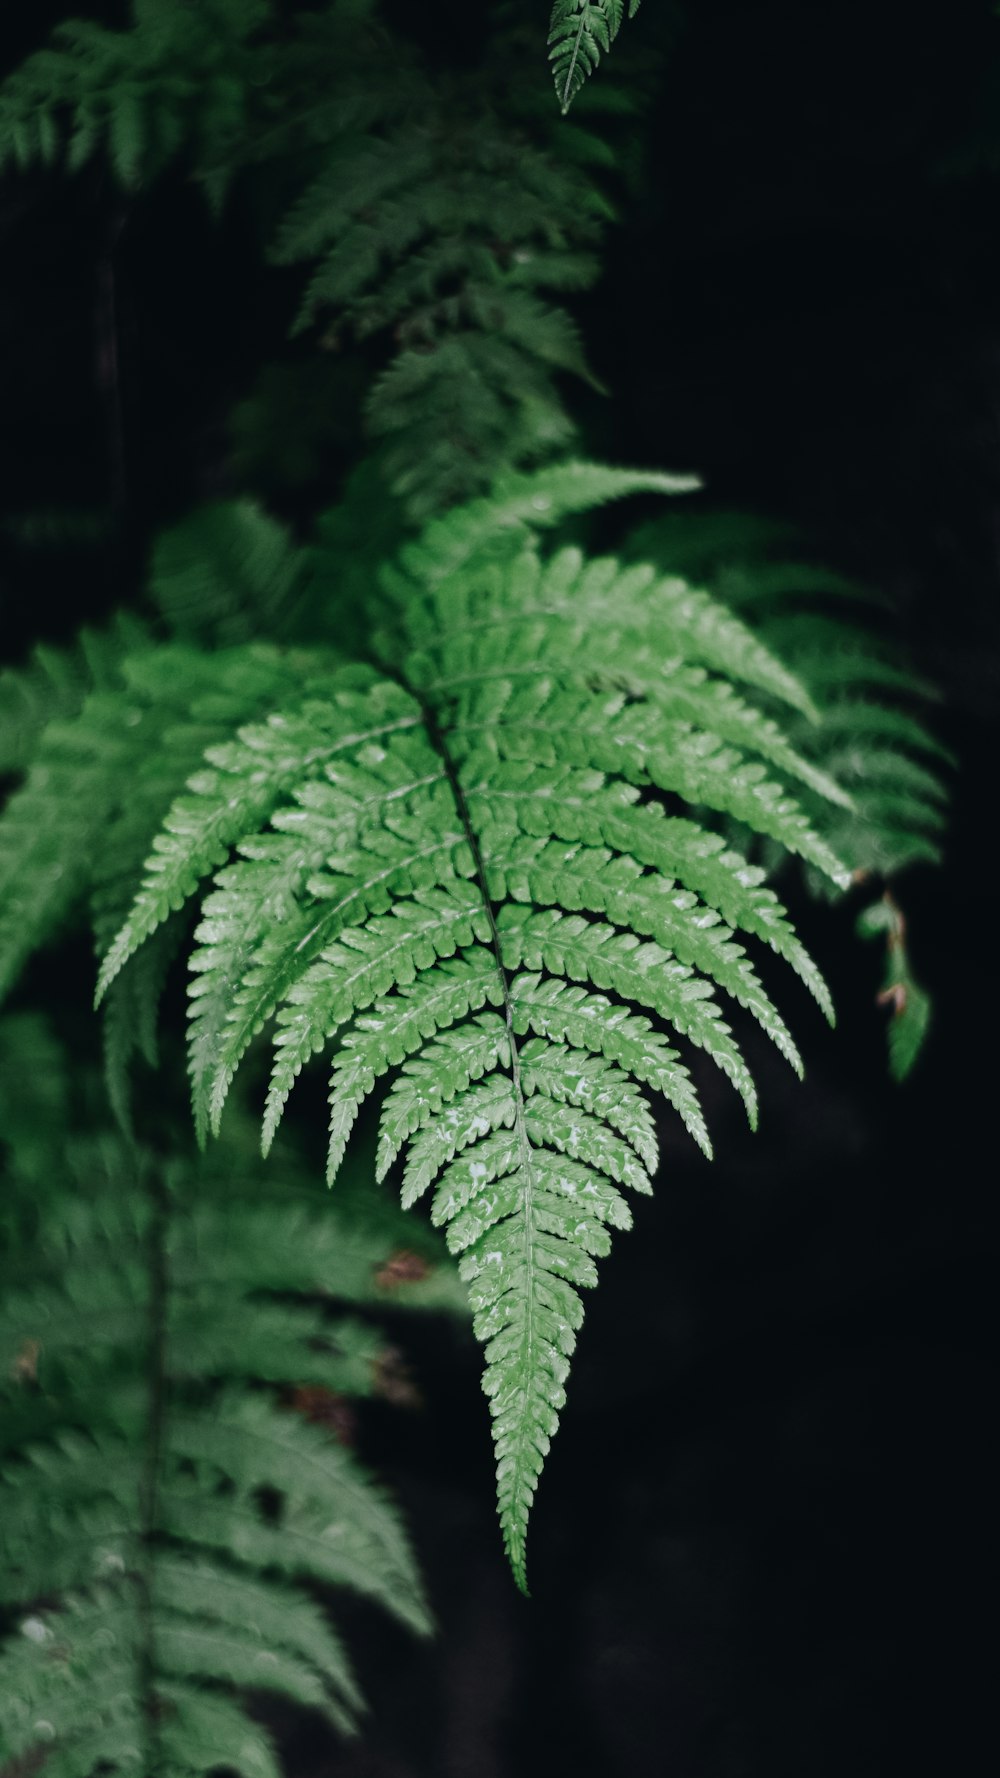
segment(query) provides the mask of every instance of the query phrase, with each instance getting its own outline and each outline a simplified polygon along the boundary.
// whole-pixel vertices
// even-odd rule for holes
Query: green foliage
[[[541,545],[544,531],[629,492],[678,492],[679,478],[570,463],[500,481],[491,495],[453,510],[354,579],[364,659],[351,662],[323,649],[230,640],[281,624],[293,589],[306,581],[322,609],[353,554],[352,530],[331,520],[306,570],[277,525],[245,503],[206,508],[157,546],[152,571],[153,600],[187,638],[122,657],[118,689],[90,693],[73,723],[52,723],[0,830],[25,900],[7,951],[19,955],[65,915],[68,895],[89,890],[110,1006],[111,1095],[127,1128],[129,1044],[155,1059],[155,1004],[186,903],[203,889],[189,988],[189,1056],[196,1129],[218,1131],[232,1080],[258,1034],[270,1027],[275,1050],[262,1130],[269,1148],[300,1070],[332,1043],[328,1178],[335,1179],[361,1106],[384,1083],[377,1172],[384,1176],[404,1150],[403,1204],[427,1195],[461,1267],[486,1353],[504,1538],[521,1584],[529,1504],[561,1409],[582,1303],[613,1229],[630,1226],[625,1191],[650,1191],[657,1143],[640,1085],[663,1096],[707,1155],[712,1147],[686,1057],[701,1049],[733,1084],[755,1124],[758,1095],[738,1037],[739,1018],[751,1017],[799,1072],[799,1047],[757,968],[757,946],[778,954],[832,1018],[829,991],[775,896],[734,835],[846,888],[861,846],[913,829],[912,722],[859,696],[870,682],[912,689],[860,629],[806,613],[805,648],[794,649],[800,603],[844,593],[838,580],[773,563],[713,575],[729,602],[657,566]],[[662,520],[631,540],[660,561],[698,564],[698,526]],[[853,800],[837,781],[856,756]],[[756,602],[765,612],[752,629],[739,614]],[[857,731],[844,758],[844,706]]]
[[[679,1044],[705,1050],[757,1115],[755,1086],[718,996],[746,1009],[796,1069],[799,1051],[737,932],[781,954],[829,1013],[827,989],[761,877],[707,823],[665,813],[651,791],[740,822],[843,884],[847,876],[796,798],[808,790],[823,808],[844,802],[835,783],[792,746],[763,703],[810,716],[811,699],[782,663],[718,602],[677,579],[566,548],[544,555],[534,533],[600,500],[673,481],[580,465],[508,480],[494,494],[433,524],[384,568],[372,608],[372,664],[348,667],[301,656],[282,696],[282,656],[266,657],[272,697],[266,721],[232,726],[167,813],[135,902],[101,967],[100,991],[111,989],[199,884],[209,880],[192,961],[190,1048],[196,1124],[217,1129],[232,1078],[254,1037],[273,1022],[275,1056],[263,1127],[270,1145],[295,1078],[313,1055],[334,1040],[329,1174],[334,1177],[360,1105],[392,1069],[404,1069],[384,1108],[380,1168],[413,1139],[402,1193],[409,1204],[440,1175],[431,1210],[462,1262],[487,1356],[503,1531],[520,1580],[528,1507],[557,1417],[585,1287],[613,1228],[631,1220],[620,1187],[648,1191],[656,1141],[635,1094],[637,1079],[663,1093],[707,1152],[708,1134]],[[234,649],[212,657],[242,692],[261,655]]]
[[[178,640],[164,642],[149,625],[123,616],[101,635],[84,634],[72,650],[39,649],[28,667],[0,679],[0,702],[8,713],[6,768],[23,771],[23,781],[9,797],[0,827],[0,993],[9,991],[33,951],[61,929],[83,901],[89,902],[96,946],[102,955],[125,915],[153,833],[211,744],[228,738],[236,727],[300,690],[308,695],[316,671],[320,691],[334,652],[314,649],[307,654],[241,638],[286,630],[294,609],[300,562],[281,526],[247,502],[217,503],[161,536],[153,553],[149,602],[165,617]],[[155,1061],[156,1004],[181,934],[176,921],[117,984],[107,1008],[106,1049],[111,1100],[122,1124],[129,1127],[127,1070],[136,1051]]]
[[[562,112],[566,114],[573,99],[600,61],[602,55],[608,53],[625,17],[627,0],[554,0],[550,19],[549,53],[556,90]],[[639,0],[628,0],[627,10],[630,20],[638,12]]]
[[[0,773],[21,773],[33,758],[39,736],[56,718],[77,716],[87,694],[116,687],[118,665],[123,654],[141,647],[145,639],[144,627],[123,613],[106,634],[82,630],[74,649],[61,650],[43,645],[36,646],[29,664],[21,670],[4,669],[0,675]]]
[[[155,176],[181,151],[189,151],[204,178],[223,166],[247,131],[252,60],[247,41],[269,18],[270,6],[262,0],[133,0],[133,28],[118,32],[88,20],[72,20],[56,27],[51,45],[36,52],[4,82],[0,115],[0,164],[12,160],[21,167],[54,163],[64,145],[68,169],[79,170],[101,146],[105,148],[115,175],[126,189]]]
[[[501,466],[524,467],[570,450],[577,436],[559,382],[568,374],[596,385],[563,298],[594,283],[600,266],[594,252],[614,211],[594,177],[615,159],[599,136],[578,126],[560,142],[531,98],[532,70],[503,64],[503,29],[474,77],[432,73],[411,47],[386,35],[370,5],[338,0],[279,29],[265,0],[213,0],[209,7],[166,0],[140,0],[129,32],[86,23],[66,24],[0,88],[0,160],[53,162],[64,139],[69,167],[79,167],[103,144],[118,182],[131,190],[182,156],[217,207],[236,177],[272,163],[290,197],[271,252],[276,263],[314,265],[293,329],[301,333],[323,315],[325,349],[340,350],[347,338],[391,342],[365,404],[369,433],[381,445],[386,476],[418,519],[485,490]],[[584,7],[564,79],[576,84],[623,9],[618,4]],[[510,105],[510,80],[527,89]]]
[[[395,1508],[316,1412],[378,1391],[383,1340],[375,1325],[344,1313],[344,1304],[452,1309],[456,1299],[447,1267],[428,1265],[413,1283],[391,1276],[392,1235],[327,1213],[287,1160],[270,1187],[223,1152],[212,1169],[160,1164],[114,1140],[75,1140],[54,1162],[60,1176],[39,1246],[36,1205],[16,1176],[5,1181],[19,1224],[8,1246],[0,1324],[2,1597],[14,1627],[0,1647],[0,1755],[5,1761],[41,1758],[52,1772],[211,1770],[220,1763],[248,1775],[277,1773],[271,1741],[244,1707],[244,1692],[272,1692],[319,1712],[339,1733],[353,1733],[364,1705],[348,1655],[327,1613],[326,1588],[348,1588],[424,1635],[430,1620],[408,1543]]]
[[[217,202],[236,178],[274,265],[310,268],[293,331],[331,355],[357,345],[345,388],[372,377],[364,413],[376,448],[349,474],[337,506],[306,521],[304,543],[245,498],[203,504],[153,544],[145,612],[0,681],[4,768],[18,777],[0,822],[0,990],[14,986],[29,957],[87,912],[100,961],[108,1100],[128,1140],[135,1054],[157,1066],[157,1007],[176,955],[189,953],[188,1060],[197,1137],[232,1132],[231,1087],[258,1038],[273,1042],[262,1141],[272,1147],[296,1077],[322,1051],[330,1054],[328,1179],[339,1177],[352,1130],[377,1093],[377,1176],[396,1170],[404,1207],[425,1198],[457,1261],[485,1353],[503,1538],[522,1587],[528,1512],[563,1403],[586,1287],[657,1170],[656,1100],[674,1111],[704,1156],[712,1146],[696,1083],[703,1058],[726,1076],[755,1124],[759,1104],[742,1037],[753,1024],[800,1073],[794,1014],[778,1008],[783,961],[830,1019],[830,991],[767,878],[795,859],[831,890],[938,857],[942,752],[915,714],[923,694],[840,577],[783,558],[768,528],[727,517],[658,517],[614,551],[579,547],[604,502],[694,490],[694,479],[564,460],[577,434],[563,378],[597,387],[564,300],[596,279],[615,152],[591,130],[541,115],[529,76],[514,81],[503,23],[480,68],[435,69],[364,0],[275,15],[264,5],[137,0],[130,31],[69,25],[0,91],[0,158],[81,165],[102,142],[118,180],[133,192],[179,160]],[[302,1587],[308,1580],[350,1583],[419,1629],[427,1618],[396,1518],[347,1456],[278,1403],[281,1384],[370,1388],[375,1335],[316,1306],[317,1286],[346,1301],[379,1294],[358,1221],[289,1211],[231,1151],[225,1180],[108,1145],[69,1188],[55,1153],[26,1139],[14,1104],[11,1146],[39,1194],[38,1224],[23,1227],[3,1323],[11,1393],[7,1520],[11,1602],[32,1612],[6,1650],[5,1730],[17,1759],[47,1737],[46,1771],[275,1769],[268,1744],[229,1693],[270,1686],[349,1727],[359,1706],[345,1657]],[[574,4],[553,9],[551,59],[564,112],[620,29],[625,3]],[[927,1018],[890,901],[875,915],[889,934],[892,1065],[910,1066]],[[261,379],[235,423],[259,463],[269,414],[310,387],[306,372]],[[24,1013],[0,1029],[5,1054],[44,1066],[45,1037]],[[44,1228],[35,1280],[24,1254]],[[635,99],[610,99],[633,125]]]
[[[44,1182],[53,1162],[53,1132],[61,1133],[66,1126],[70,1098],[66,1055],[51,1030],[47,1020],[37,1013],[24,1011],[0,1016],[0,1141],[3,1145],[3,1164],[10,1167],[15,1159],[19,1177],[37,1183]],[[6,1236],[6,1220],[12,1206],[6,1201],[0,1209],[0,1228]]]
[[[414,515],[420,518],[487,488],[501,463],[519,467],[567,450],[575,435],[557,383],[564,372],[592,381],[575,326],[558,300],[593,283],[599,269],[594,250],[613,211],[579,152],[571,162],[553,153],[539,130],[503,114],[500,93],[487,81],[433,79],[409,64],[366,93],[365,116],[330,134],[316,176],[292,205],[277,234],[273,255],[279,263],[316,262],[294,327],[297,332],[326,316],[325,344],[340,349],[349,333],[357,339],[392,337],[392,354],[373,384],[366,411],[370,433],[383,442],[386,471]],[[589,137],[590,161],[601,163],[600,144]]]
[[[858,919],[858,933],[864,937],[885,937],[885,975],[878,1002],[890,1010],[888,1037],[890,1068],[895,1079],[902,1080],[910,1073],[920,1053],[931,1018],[931,1000],[913,974],[906,943],[906,921],[892,895],[887,890],[880,900],[864,910]]]
[[[810,762],[831,775],[850,795],[850,802],[826,813],[824,831],[858,883],[895,878],[915,864],[940,862],[947,793],[943,770],[954,762],[923,719],[935,689],[913,673],[883,629],[876,628],[877,604],[869,590],[825,568],[785,556],[794,540],[779,528],[741,514],[707,514],[679,514],[643,527],[630,538],[630,553],[646,557],[712,588],[752,626],[753,632],[793,670],[823,718],[817,725],[794,715],[787,724],[789,738]],[[930,1007],[922,990],[906,976],[907,1011],[890,1025],[890,1065],[899,1078],[914,1062],[927,1028]],[[803,788],[802,803],[815,820],[822,815],[813,788]],[[821,891],[823,880],[814,874],[810,886]],[[781,864],[773,853],[768,864]]]

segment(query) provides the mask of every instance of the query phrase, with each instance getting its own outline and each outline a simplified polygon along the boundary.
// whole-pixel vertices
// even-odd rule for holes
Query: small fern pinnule
[[[203,644],[248,635],[263,604],[278,618],[298,572],[298,560],[279,526],[245,503],[216,504],[206,516],[165,534],[153,556],[151,597],[183,640],[163,642],[149,623],[121,615],[103,633],[83,633],[75,650],[40,650],[24,670],[7,672],[0,681],[0,708],[7,714],[5,768],[20,775],[0,817],[0,996],[11,990],[32,953],[59,932],[88,901],[98,953],[104,955],[131,902],[156,829],[212,743],[229,738],[235,726],[298,693],[308,698],[310,670],[323,671],[333,652],[282,650],[251,640],[209,655]],[[128,1126],[128,1072],[134,1050],[154,1058],[156,1001],[181,934],[176,920],[117,983],[108,1003],[105,1034],[109,1091],[122,1124]],[[197,539],[204,539],[197,562],[192,560]]]
[[[218,1127],[232,1078],[256,1033],[273,1025],[274,1060],[263,1125],[269,1147],[300,1069],[333,1041],[329,1175],[334,1178],[361,1106],[388,1074],[396,1077],[382,1108],[379,1173],[409,1146],[402,1187],[406,1205],[425,1195],[461,1264],[486,1352],[504,1539],[521,1586],[528,1510],[559,1412],[582,1303],[612,1229],[630,1226],[625,1191],[650,1191],[656,1139],[638,1084],[663,1094],[707,1153],[710,1141],[682,1049],[701,1048],[730,1080],[756,1121],[756,1088],[719,996],[751,1015],[796,1070],[799,1050],[740,936],[782,955],[829,1014],[829,994],[759,870],[731,850],[705,817],[734,818],[844,885],[848,878],[798,796],[837,808],[845,795],[787,736],[765,705],[813,719],[812,703],[798,679],[716,600],[654,570],[564,548],[543,556],[536,534],[565,515],[632,491],[674,491],[676,479],[572,464],[502,481],[495,496],[456,510],[404,546],[373,592],[372,665],[330,668],[315,690],[215,746],[165,820],[134,905],[101,966],[100,993],[199,883],[211,878],[192,959],[191,1056],[196,1125]],[[667,795],[701,811],[701,819],[664,812]]]

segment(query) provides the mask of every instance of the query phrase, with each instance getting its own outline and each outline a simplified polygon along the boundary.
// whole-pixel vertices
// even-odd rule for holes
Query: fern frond
[[[639,493],[677,494],[696,490],[701,484],[696,476],[667,474],[661,471],[630,469],[573,460],[560,462],[529,474],[508,473],[496,480],[489,495],[466,503],[428,523],[417,537],[401,546],[398,560],[407,573],[420,583],[435,585],[463,568],[476,557],[500,549],[504,554],[517,553],[539,531],[558,525],[567,518]]]
[[[753,1018],[797,1069],[798,1048],[738,933],[783,955],[828,1012],[829,994],[760,873],[696,820],[664,813],[662,793],[739,820],[844,883],[847,877],[789,783],[823,806],[847,800],[831,778],[788,742],[778,709],[807,724],[813,707],[799,680],[719,602],[675,579],[564,548],[543,559],[531,537],[566,514],[633,490],[672,487],[670,479],[575,465],[502,482],[496,496],[432,524],[380,577],[374,668],[336,671],[209,754],[168,816],[132,911],[104,960],[102,989],[162,919],[214,870],[192,961],[191,1050],[196,1122],[216,1126],[234,1073],[254,1036],[271,1025],[275,1054],[264,1117],[264,1148],[271,1144],[295,1077],[332,1041],[329,1176],[334,1178],[361,1106],[393,1069],[401,1070],[382,1107],[377,1167],[383,1175],[408,1145],[401,1192],[407,1206],[435,1186],[431,1219],[446,1226],[478,1309],[494,1413],[503,1535],[522,1583],[526,1514],[557,1413],[584,1287],[614,1228],[630,1221],[620,1187],[647,1192],[656,1159],[655,1130],[639,1085],[663,1094],[707,1153],[709,1136],[678,1044],[703,1049],[728,1076],[756,1120],[756,1088],[718,996]]]
[[[561,110],[565,114],[576,95],[599,63],[602,55],[608,53],[625,17],[626,0],[554,0],[550,20],[549,39],[549,57]],[[628,18],[633,18],[638,10],[640,0],[628,0]]]
[[[829,771],[850,794],[850,807],[826,820],[825,830],[835,849],[856,874],[893,875],[918,860],[937,861],[946,790],[939,770],[951,757],[923,720],[921,709],[935,694],[883,637],[871,615],[879,603],[870,590],[830,570],[776,554],[791,540],[786,530],[733,515],[714,515],[688,524],[659,520],[635,533],[630,548],[711,585],[748,617],[760,642],[775,651],[808,690],[822,718],[817,725],[791,724],[791,738],[811,762]],[[857,618],[846,619],[842,608],[846,599],[862,608]],[[816,809],[807,793],[804,800],[811,813]]]
[[[0,1319],[1,1390],[13,1410],[28,1379],[15,1357],[33,1339],[32,1384],[46,1404],[46,1421],[6,1458],[1,1481],[2,1598],[10,1605],[41,1600],[0,1646],[0,1723],[5,1758],[40,1757],[55,1771],[168,1770],[183,1750],[183,1771],[209,1773],[220,1761],[247,1773],[277,1772],[273,1751],[241,1707],[240,1692],[265,1690],[319,1713],[340,1733],[353,1733],[364,1703],[343,1642],[301,1582],[350,1587],[422,1634],[429,1620],[408,1543],[394,1508],[344,1447],[260,1386],[313,1382],[346,1397],[372,1391],[380,1342],[374,1328],[327,1314],[322,1298],[376,1301],[385,1237],[281,1202],[242,1201],[229,1176],[176,1177],[147,1189],[131,1151],[113,1147],[103,1156],[114,1177],[95,1185],[90,1149],[78,1157],[85,1194],[62,1199],[45,1241],[13,1256],[20,1287],[5,1291]],[[432,1287],[424,1302],[455,1300]]]
[[[300,562],[283,526],[249,500],[209,503],[163,534],[156,540],[150,568],[150,597],[178,639],[226,646],[279,636],[286,628],[296,591]]]
[[[204,877],[225,859],[232,844],[268,817],[285,789],[341,751],[358,748],[395,728],[413,726],[417,719],[409,705],[392,687],[377,689],[371,698],[351,689],[359,674],[350,668],[339,679],[334,672],[325,680],[330,703],[309,700],[293,715],[271,718],[267,724],[243,730],[239,740],[204,752],[210,768],[191,779],[191,794],[174,803],[144,887],[127,922],[104,960],[97,988],[101,996],[138,946],[182,904]]]
[[[756,1121],[756,1088],[722,1000],[754,1020],[798,1070],[799,1049],[756,965],[752,947],[763,943],[788,963],[829,1015],[829,993],[758,866],[750,863],[710,823],[735,824],[844,886],[849,879],[827,837],[858,817],[830,765],[852,778],[847,732],[876,735],[886,822],[916,824],[937,780],[910,752],[920,731],[904,711],[877,719],[856,687],[818,722],[823,691],[850,686],[848,672],[799,673],[716,597],[650,567],[564,548],[543,556],[536,535],[573,513],[628,492],[675,489],[676,478],[572,464],[500,481],[494,500],[475,500],[404,545],[370,592],[372,663],[348,668],[317,651],[234,648],[208,658],[179,647],[129,658],[121,671],[150,734],[163,739],[111,821],[113,859],[96,886],[97,931],[108,934],[156,820],[164,821],[130,912],[107,948],[98,991],[120,995],[119,1026],[150,1049],[157,960],[146,970],[146,941],[168,945],[177,910],[207,881],[192,968],[190,1050],[196,1128],[217,1128],[233,1077],[254,1038],[271,1026],[275,1053],[263,1124],[270,1147],[297,1074],[332,1041],[329,1177],[334,1178],[363,1103],[397,1069],[381,1113],[377,1167],[382,1176],[404,1151],[403,1203],[434,1190],[432,1218],[446,1226],[489,1332],[488,1388],[493,1393],[504,1535],[521,1581],[527,1509],[556,1418],[583,1286],[627,1210],[619,1188],[646,1190],[656,1162],[655,1131],[639,1087],[662,1094],[707,1154],[709,1138],[682,1051],[699,1047],[725,1072]],[[370,1347],[347,1323],[325,1336],[312,1314],[271,1302],[236,1346],[227,1313],[201,1318],[191,1340],[227,1375],[277,1377],[293,1349],[305,1379],[328,1365],[353,1389],[362,1388]],[[225,509],[205,521],[223,605],[230,585],[266,586],[287,555],[277,532]],[[111,1353],[130,1301],[110,1315],[106,1268],[94,1264],[81,1302],[48,1307],[53,1343],[72,1367],[73,1341],[55,1336],[93,1301],[105,1303],[87,1350]],[[312,557],[310,577],[336,571],[337,553]],[[831,657],[823,626],[801,635]],[[777,601],[784,626],[794,617],[786,588]],[[192,772],[177,798],[177,762]]]
[[[255,52],[248,42],[271,17],[267,0],[206,0],[197,6],[174,0],[136,0],[132,29],[118,32],[90,20],[70,20],[54,28],[51,43],[28,58],[0,87],[0,163],[52,165],[64,150],[68,170],[77,171],[103,146],[117,180],[128,189],[156,175],[186,147],[216,200],[225,188],[226,164],[247,131],[254,95]]]
[[[293,196],[273,245],[278,263],[315,262],[294,329],[301,332],[323,312],[332,321],[331,345],[344,333],[390,341],[387,362],[371,386],[367,420],[389,478],[419,519],[484,490],[503,466],[530,465],[568,451],[576,434],[557,380],[567,372],[595,383],[563,297],[592,283],[599,266],[592,250],[615,211],[597,181],[616,171],[612,146],[580,126],[557,136],[523,94],[533,71],[520,67],[514,104],[502,58],[460,78],[432,73],[401,37],[389,37],[367,8],[339,3],[276,25],[268,0],[213,0],[204,5],[165,3],[138,8],[131,30],[116,31],[86,20],[65,25],[0,88],[0,161],[51,164],[61,156],[75,169],[103,149],[120,184],[132,190],[183,158],[218,209],[236,172],[274,161],[290,171]],[[574,80],[601,37],[618,30],[619,0],[583,8],[577,44],[567,47]]]
[[[273,257],[281,264],[317,261],[293,330],[304,331],[323,313],[333,324],[327,338],[389,336],[392,354],[372,386],[367,411],[371,435],[385,441],[379,454],[392,484],[418,520],[485,490],[504,466],[517,469],[568,451],[575,433],[555,378],[566,372],[592,380],[574,324],[557,299],[592,282],[598,266],[591,249],[614,212],[593,178],[600,154],[576,162],[545,145],[543,131],[504,118],[507,94],[493,91],[488,77],[436,81],[408,61],[394,89],[362,79],[348,109],[329,106],[330,126],[316,176],[291,206],[276,236]]]

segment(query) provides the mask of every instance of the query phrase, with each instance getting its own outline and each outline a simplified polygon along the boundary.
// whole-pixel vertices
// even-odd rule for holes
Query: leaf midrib
[[[534,1301],[534,1244],[535,1229],[533,1213],[534,1180],[533,1153],[527,1130],[526,1111],[510,981],[504,961],[502,943],[489,890],[487,868],[456,765],[434,710],[422,703],[429,739],[443,762],[461,824],[475,864],[475,874],[486,919],[502,995],[502,1009],[507,1032],[517,1140],[523,1184],[522,1204],[525,1314],[521,1347],[528,1376],[533,1373],[535,1352]],[[508,1547],[516,1582],[522,1592],[527,1592],[524,1566],[523,1533],[513,1525],[504,1528],[511,1538]],[[523,1426],[519,1428],[512,1494],[515,1502],[525,1489],[525,1480],[522,1474],[524,1438]],[[413,696],[419,698],[417,688],[406,686]]]

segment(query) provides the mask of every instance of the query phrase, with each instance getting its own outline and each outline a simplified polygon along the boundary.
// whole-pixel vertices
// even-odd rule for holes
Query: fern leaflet
[[[603,54],[608,53],[625,17],[626,0],[554,0],[550,19],[549,40],[549,57],[561,110],[564,115],[588,77],[597,67]],[[639,0],[628,0],[627,10],[630,20],[638,12]]]
[[[923,719],[922,710],[936,693],[911,669],[879,629],[877,602],[869,591],[835,572],[785,557],[789,536],[783,528],[738,514],[684,515],[657,520],[635,533],[629,546],[635,553],[710,584],[752,622],[755,635],[783,659],[807,688],[823,719],[816,725],[792,716],[788,733],[812,764],[831,774],[850,794],[849,802],[829,811],[823,829],[859,884],[878,877],[892,881],[915,864],[940,862],[947,792],[942,769],[953,762]],[[930,1003],[908,967],[902,921],[893,894],[889,893],[859,920],[863,934],[886,931],[889,950],[883,1001],[893,1008],[889,1031],[889,1069],[899,1079],[913,1066],[929,1025]],[[813,786],[805,785],[802,802],[814,819],[820,813]],[[814,873],[810,886],[822,890],[824,881]],[[860,611],[846,617],[845,604]]]

